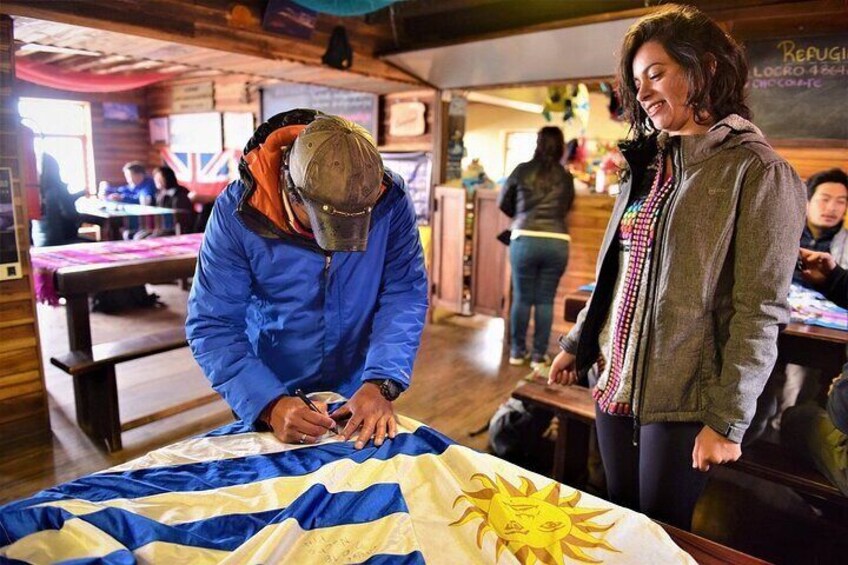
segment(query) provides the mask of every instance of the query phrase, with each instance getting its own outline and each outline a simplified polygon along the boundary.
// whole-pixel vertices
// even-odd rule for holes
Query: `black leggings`
[[[609,415],[600,411],[596,404],[596,421],[598,441],[607,481],[609,501],[643,513],[651,517],[682,529],[689,530],[695,505],[706,484],[708,474],[692,468],[692,454],[695,438],[703,427],[702,423],[653,423],[640,426],[638,436],[638,446],[633,446],[634,432],[633,418]]]

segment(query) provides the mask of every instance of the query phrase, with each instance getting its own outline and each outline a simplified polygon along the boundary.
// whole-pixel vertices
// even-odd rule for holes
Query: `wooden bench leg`
[[[587,469],[590,428],[585,423],[569,418],[563,414],[558,414],[559,423],[555,447],[553,477],[557,481],[579,489],[585,482],[587,474]]]
[[[80,375],[74,375],[74,391],[78,425],[98,446],[105,447],[108,452],[114,452],[122,449],[121,430],[115,370],[114,366],[110,366]]]

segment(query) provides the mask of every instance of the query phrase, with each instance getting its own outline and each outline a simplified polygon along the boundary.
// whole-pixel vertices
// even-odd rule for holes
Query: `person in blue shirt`
[[[408,386],[426,315],[428,287],[414,209],[402,178],[385,168],[370,134],[356,123],[315,111],[298,109],[276,115],[259,127],[245,148],[239,167],[241,179],[230,184],[219,196],[206,229],[188,305],[187,336],[193,355],[214,387],[244,422],[268,428],[281,440],[290,443],[313,443],[338,422],[348,420],[341,433],[347,441],[358,431],[356,447],[361,448],[373,435],[375,446],[397,433],[392,402]],[[334,391],[350,400],[331,414],[318,402],[319,412],[312,411],[295,394],[298,388],[305,392]]]
[[[106,198],[110,200],[114,200],[126,203],[153,205],[156,194],[156,187],[153,178],[148,176],[145,168],[143,164],[139,162],[128,162],[123,166],[123,171],[127,184],[120,187],[107,189]]]
[[[781,440],[812,463],[839,488],[842,493],[848,496],[848,362],[840,375],[833,379],[828,395],[826,410],[811,401],[788,409],[783,418]],[[832,255],[826,253],[809,251],[802,248],[799,253],[802,266],[801,273],[806,283],[824,293],[827,299],[844,308],[848,308],[848,271],[840,266]]]

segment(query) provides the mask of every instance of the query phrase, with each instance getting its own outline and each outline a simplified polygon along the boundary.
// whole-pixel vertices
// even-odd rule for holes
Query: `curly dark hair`
[[[696,123],[704,123],[704,115],[719,121],[731,114],[737,114],[749,120],[752,114],[745,102],[745,87],[748,71],[747,62],[742,47],[703,12],[691,6],[669,4],[633,24],[624,37],[618,71],[618,88],[624,112],[637,138],[647,135],[653,128],[647,121],[647,115],[638,100],[632,67],[636,53],[646,42],[655,41],[661,44],[671,58],[684,69],[688,85],[687,103],[692,109]]]

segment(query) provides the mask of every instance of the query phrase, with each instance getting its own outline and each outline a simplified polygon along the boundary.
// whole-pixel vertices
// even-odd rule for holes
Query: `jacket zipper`
[[[651,282],[652,286],[650,291],[651,302],[647,324],[639,334],[646,336],[647,342],[644,350],[647,358],[650,350],[651,340],[650,328],[656,316],[656,308],[657,298],[656,293],[658,285],[656,276],[659,270],[659,265],[662,258],[662,252],[667,242],[668,232],[666,226],[677,198],[680,185],[680,174],[682,174],[682,140],[680,140],[678,148],[673,148],[672,171],[674,187],[667,203],[667,208],[661,219],[657,232],[660,236],[657,241],[658,245],[654,251],[651,271],[653,275]],[[643,396],[645,375],[647,371],[647,361],[643,360],[639,373],[638,387],[636,381],[631,392],[631,405],[633,409],[633,447],[638,446],[639,430],[641,425],[640,418],[641,401]],[[638,406],[635,401],[638,388],[640,402]],[[675,168],[679,174],[676,174]]]

